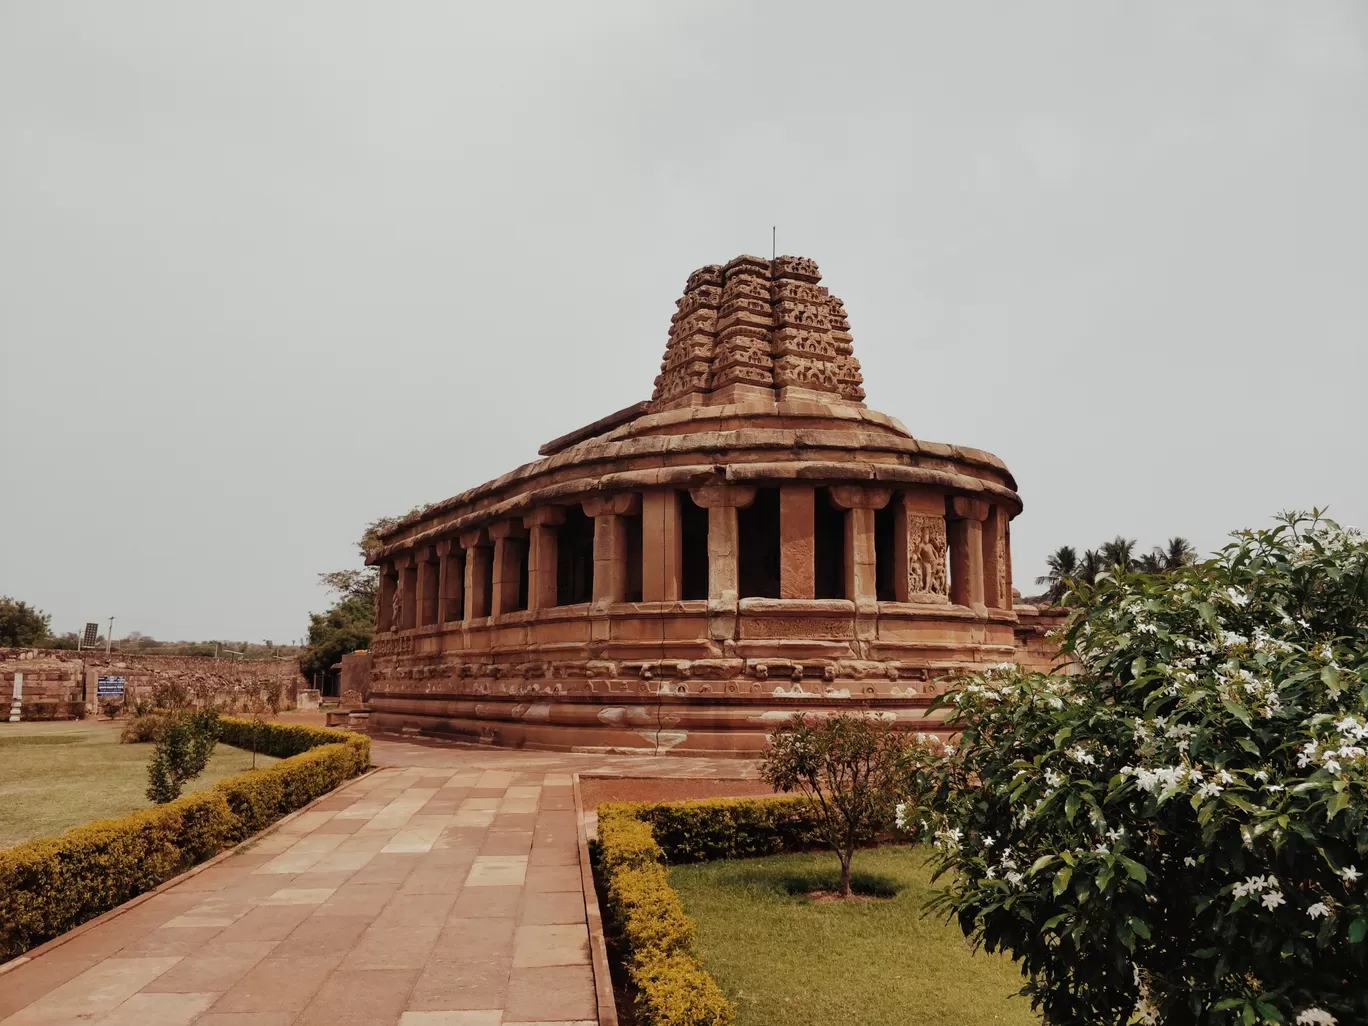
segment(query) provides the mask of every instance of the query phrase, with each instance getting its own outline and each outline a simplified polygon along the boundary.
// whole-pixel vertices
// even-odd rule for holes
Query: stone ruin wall
[[[23,674],[22,720],[74,719],[102,714],[96,699],[96,678],[101,675],[118,675],[126,677],[124,704],[126,714],[138,700],[151,700],[157,686],[178,682],[197,706],[212,705],[225,711],[246,711],[266,699],[268,685],[278,680],[282,685],[281,708],[293,708],[299,691],[307,687],[295,659],[240,660],[209,657],[123,654],[114,652],[0,648],[0,705],[8,711],[16,673]]]

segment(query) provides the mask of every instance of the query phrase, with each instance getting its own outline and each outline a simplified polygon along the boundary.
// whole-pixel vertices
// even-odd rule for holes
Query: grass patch
[[[888,846],[856,854],[856,890],[883,899],[846,902],[812,901],[805,892],[837,886],[840,869],[834,854],[806,854],[700,863],[672,868],[669,879],[697,927],[696,948],[705,966],[738,1007],[738,1026],[827,1026],[832,1023],[868,1026],[985,1026],[991,1024],[1038,1026],[1040,1021],[1025,998],[1012,997],[1023,983],[1015,964],[1005,957],[972,953],[958,928],[922,914],[930,883],[925,854],[906,846]]]
[[[120,816],[152,804],[146,799],[147,767],[153,752],[152,744],[118,744],[121,722],[71,721],[0,724],[0,849],[38,837],[51,836],[92,820]],[[186,793],[207,789],[223,779],[252,768],[252,753],[219,743],[204,773],[187,785]],[[258,768],[279,760],[257,755]]]

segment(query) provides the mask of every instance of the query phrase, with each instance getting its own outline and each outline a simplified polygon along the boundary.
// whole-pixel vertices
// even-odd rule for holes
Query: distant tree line
[[[1148,553],[1136,554],[1137,540],[1118,536],[1094,549],[1086,549],[1081,557],[1073,546],[1063,545],[1046,558],[1048,572],[1036,579],[1036,584],[1048,586],[1043,598],[1052,604],[1058,602],[1068,589],[1070,581],[1093,584],[1098,575],[1114,567],[1147,573],[1162,573],[1196,562],[1197,552],[1191,543],[1183,536],[1174,536],[1163,546],[1155,546]]]

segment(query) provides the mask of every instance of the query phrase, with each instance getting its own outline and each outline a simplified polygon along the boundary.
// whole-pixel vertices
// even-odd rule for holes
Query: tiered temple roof
[[[772,260],[740,255],[725,265],[707,265],[690,274],[678,303],[652,401],[656,409],[733,402],[740,398],[815,399],[822,401],[862,404],[865,394],[843,302],[819,284],[821,277],[817,262],[805,257],[780,256]]]

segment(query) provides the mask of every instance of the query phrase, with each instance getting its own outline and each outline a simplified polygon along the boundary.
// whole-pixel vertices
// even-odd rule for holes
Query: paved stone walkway
[[[501,1024],[598,1023],[570,773],[604,771],[626,776],[753,777],[753,765],[732,760],[567,755],[375,742],[372,759],[384,768],[345,787],[234,855],[0,976],[0,1022],[5,1026],[80,1023],[120,1026],[338,1026],[363,1023],[405,1026],[497,1026]]]

